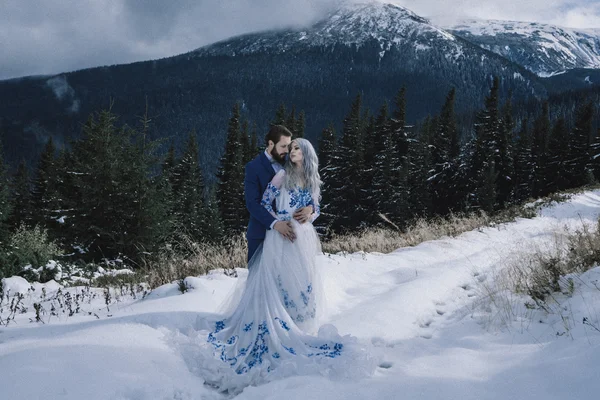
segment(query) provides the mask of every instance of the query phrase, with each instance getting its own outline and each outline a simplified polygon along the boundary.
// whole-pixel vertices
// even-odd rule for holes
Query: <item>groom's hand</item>
[[[293,216],[295,220],[302,224],[310,220],[310,218],[313,212],[313,210],[312,206],[308,206],[297,210],[294,214]]]
[[[280,221],[276,222],[273,228],[277,231],[285,238],[291,241],[292,243],[296,238],[296,236],[292,227],[291,223],[288,221]]]

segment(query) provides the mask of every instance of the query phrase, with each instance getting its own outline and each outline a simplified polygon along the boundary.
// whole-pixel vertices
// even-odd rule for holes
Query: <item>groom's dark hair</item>
[[[281,125],[272,125],[265,137],[265,144],[268,146],[269,141],[273,141],[275,144],[279,142],[282,136],[292,137],[292,134],[285,126]]]

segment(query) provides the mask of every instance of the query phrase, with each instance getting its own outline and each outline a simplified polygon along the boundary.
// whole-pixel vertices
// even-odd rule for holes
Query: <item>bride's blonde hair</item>
[[[284,166],[286,172],[284,185],[288,189],[292,189],[298,186],[303,187],[309,190],[315,203],[318,203],[320,199],[320,188],[322,183],[319,172],[318,163],[318,158],[313,146],[308,140],[302,138],[298,138],[293,140],[290,146],[292,146],[295,141],[302,151],[303,159],[301,168],[296,168],[288,156]]]

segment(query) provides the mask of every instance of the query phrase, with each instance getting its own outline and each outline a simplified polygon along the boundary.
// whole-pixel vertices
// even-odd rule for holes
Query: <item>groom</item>
[[[245,169],[244,190],[246,206],[250,214],[250,218],[246,235],[248,243],[248,262],[264,240],[267,230],[274,229],[291,242],[295,240],[295,235],[290,221],[279,221],[265,209],[261,202],[264,192],[276,173],[282,169],[292,138],[292,133],[282,125],[273,125],[265,137],[266,149],[246,165]],[[294,219],[301,223],[306,222],[312,212],[312,207],[305,207],[294,213]]]

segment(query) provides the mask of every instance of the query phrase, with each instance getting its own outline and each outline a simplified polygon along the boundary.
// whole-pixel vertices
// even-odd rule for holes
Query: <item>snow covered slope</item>
[[[596,69],[600,68],[600,30],[579,30],[544,24],[535,23],[488,20],[466,20],[447,28],[455,34],[497,54],[501,55],[539,75],[544,77],[575,68],[585,68]]]
[[[600,209],[600,190],[577,195],[570,201],[540,210],[539,216],[431,242],[385,254],[322,255],[320,260],[328,296],[328,313],[324,322],[334,323],[342,334],[352,334],[383,360],[374,377],[358,381],[332,381],[319,376],[297,376],[246,389],[235,398],[263,400],[272,399],[299,400],[325,398],[329,400],[400,399],[470,399],[593,400],[600,391],[600,382],[596,376],[600,363],[600,333],[591,326],[600,327],[600,267],[574,279],[575,296],[556,296],[564,315],[547,314],[524,306],[525,299],[514,295],[507,304],[497,302],[498,298],[489,296],[495,278],[516,255],[551,249],[562,230],[596,223]],[[49,302],[59,288],[56,284],[35,285],[33,293],[26,282],[14,277],[3,282],[5,291],[24,291],[27,311],[17,316],[14,324],[0,328],[0,397],[8,399],[186,399],[226,399],[203,384],[202,376],[196,374],[195,344],[204,339],[198,330],[217,317],[218,306],[228,295],[238,279],[215,272],[205,277],[186,279],[190,290],[181,295],[176,284],[162,286],[142,300],[123,297],[119,303],[106,307],[102,288],[85,295],[80,314],[51,316]],[[40,302],[47,311],[40,322],[34,322],[33,302]],[[82,288],[62,288],[63,292],[81,293]],[[509,310],[514,318],[497,323]],[[239,270],[240,278],[246,277],[244,270]]]

